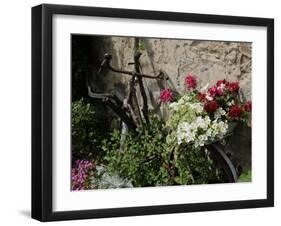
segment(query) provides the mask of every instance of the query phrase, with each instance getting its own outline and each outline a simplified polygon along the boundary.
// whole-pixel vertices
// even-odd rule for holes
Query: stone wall
[[[251,43],[227,42],[204,41],[188,40],[156,39],[140,39],[143,46],[142,55],[140,59],[142,67],[144,73],[155,75],[161,70],[169,77],[172,86],[180,93],[184,91],[184,86],[183,84],[184,78],[188,73],[192,73],[196,75],[200,78],[201,84],[203,86],[208,83],[211,85],[215,83],[216,80],[225,78],[231,81],[239,81],[243,91],[247,99],[251,99]],[[100,37],[97,41],[99,44],[99,59],[106,52],[113,55],[112,65],[121,69],[133,70],[133,65],[127,65],[133,61],[134,51],[134,38],[122,37]],[[117,93],[120,92],[118,88],[120,81],[123,85],[129,77],[125,75],[121,76],[112,72],[107,72],[105,81],[107,89]],[[147,79],[149,89],[159,93],[160,88],[158,83]],[[121,84],[122,90],[118,95],[122,95],[124,88]]]

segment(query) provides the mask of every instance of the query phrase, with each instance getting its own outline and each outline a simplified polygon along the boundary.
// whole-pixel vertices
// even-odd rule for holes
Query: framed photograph
[[[265,207],[274,206],[274,19],[152,11],[43,4],[32,8],[32,217],[41,221],[47,221],[173,213]]]

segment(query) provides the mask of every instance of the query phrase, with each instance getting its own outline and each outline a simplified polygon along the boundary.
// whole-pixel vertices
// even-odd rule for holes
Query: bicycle
[[[122,70],[116,68],[111,65],[112,56],[106,52],[98,70],[98,75],[106,68],[116,73],[131,76],[129,83],[129,92],[122,102],[116,95],[109,93],[97,93],[93,92],[91,86],[87,84],[89,97],[95,101],[101,101],[110,108],[122,121],[122,134],[125,134],[126,130],[134,131],[145,123],[149,123],[147,98],[144,86],[143,79],[158,79],[166,81],[169,79],[161,70],[157,75],[150,75],[142,73],[140,62],[141,52],[136,51],[133,64],[134,66],[134,71]],[[217,168],[221,170],[227,178],[227,182],[231,183],[233,182],[237,182],[240,170],[239,169],[240,166],[235,167],[231,159],[230,152],[225,151],[225,146],[220,141],[216,141],[205,146],[211,154],[211,158],[216,162]],[[136,93],[136,87],[138,84],[142,100],[142,106],[141,108]],[[150,161],[155,158],[159,158],[159,156],[150,156],[144,161]],[[173,151],[171,151],[171,158],[173,158]],[[125,139],[125,137],[121,137],[121,141]]]

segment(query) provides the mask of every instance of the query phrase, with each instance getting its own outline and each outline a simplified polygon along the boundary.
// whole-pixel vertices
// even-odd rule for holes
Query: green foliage
[[[104,135],[101,126],[105,127],[101,124],[101,120],[97,116],[98,114],[94,111],[93,107],[82,98],[78,101],[72,102],[72,149],[74,158],[85,158],[85,159],[101,157],[102,155],[101,142],[104,138]]]
[[[210,157],[210,153],[206,148],[202,147],[195,149],[187,145],[181,145],[180,147],[175,149],[175,158],[172,163],[176,168],[178,172],[178,176],[175,179],[178,184],[206,184],[213,183],[224,182],[224,178],[220,171],[216,169],[216,165]]]
[[[251,179],[252,175],[251,177],[252,173],[251,170],[247,170],[249,171],[242,173],[238,179],[238,182],[251,182]]]
[[[112,135],[111,139],[104,142],[104,149],[107,153],[106,157],[105,157],[108,162],[108,170],[112,173],[116,173],[122,177],[130,179],[134,187],[147,186],[151,186],[167,184],[172,184],[172,181],[166,168],[165,167],[165,163],[163,159],[163,150],[165,150],[165,136],[163,136],[163,122],[157,117],[155,116],[150,118],[150,124],[145,126],[136,133],[127,133],[125,141],[123,145],[123,149],[120,149],[120,140],[121,136],[120,132],[115,131]]]
[[[93,106],[81,99],[72,103],[72,140],[73,154],[74,158],[91,159],[95,159],[95,162],[102,162],[106,167],[106,174],[100,174],[94,173],[91,177],[91,183],[96,187],[103,188],[126,187],[141,187],[150,186],[173,185],[200,184],[224,182],[223,176],[209,156],[209,151],[204,147],[200,147],[195,148],[190,144],[178,144],[176,131],[171,129],[174,123],[170,123],[170,127],[167,127],[167,123],[162,120],[156,115],[150,116],[150,123],[144,125],[135,132],[131,131],[123,134],[118,130],[113,131],[109,136],[104,136],[104,129],[105,125],[104,120],[99,120],[98,111]],[[185,112],[184,118],[188,116]],[[121,139],[124,143],[121,146]],[[125,139],[120,138],[125,135]]]
[[[121,134],[117,131],[113,132],[110,140],[104,140],[103,150],[106,152],[107,168],[111,174],[117,174],[123,178],[129,179],[135,187],[171,185],[177,185],[213,183],[219,182],[223,179],[216,168],[214,163],[209,156],[209,152],[204,148],[200,148],[194,149],[187,145],[182,145],[178,146],[171,142],[167,142],[167,131],[165,131],[165,123],[155,116],[150,117],[150,123],[136,133],[127,133],[125,141],[121,150],[120,146]]]

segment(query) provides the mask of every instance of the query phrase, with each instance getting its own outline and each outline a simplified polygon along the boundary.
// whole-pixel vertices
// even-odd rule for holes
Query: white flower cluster
[[[215,140],[217,138],[221,138],[227,133],[228,125],[228,124],[222,121],[215,120],[211,121],[208,115],[203,118],[199,115],[194,121],[190,123],[186,122],[182,122],[178,125],[177,132],[177,140],[179,145],[182,143],[192,144],[195,148],[200,146],[204,146],[207,142]]]
[[[220,107],[215,111],[214,116],[215,119],[219,119],[223,116],[226,115],[226,111],[224,110]]]
[[[169,108],[173,111],[177,111],[182,107],[186,105],[188,102],[189,104],[190,98],[190,96],[186,95],[182,96],[177,102],[172,102],[169,106]]]
[[[203,104],[199,102],[197,103],[191,103],[190,100],[191,99],[190,96],[184,95],[179,101],[171,103],[169,106],[169,107],[173,112],[180,111],[181,108],[189,108],[194,111],[194,112],[198,114],[203,112],[204,108]]]
[[[201,104],[203,103],[190,103],[189,105],[192,110],[194,110],[195,113],[198,114],[202,113],[204,109],[203,105]]]
[[[208,115],[204,110],[204,104],[201,102],[197,102],[188,95],[185,95],[176,102],[171,103],[169,106],[171,113],[171,115],[167,123],[171,128],[173,128],[176,136],[175,139],[179,145],[183,143],[192,145],[195,148],[206,145],[208,143],[222,138],[227,133],[228,129],[228,124],[227,120],[224,120],[222,116],[226,115],[226,111],[219,107],[214,114],[214,119],[211,119]]]

